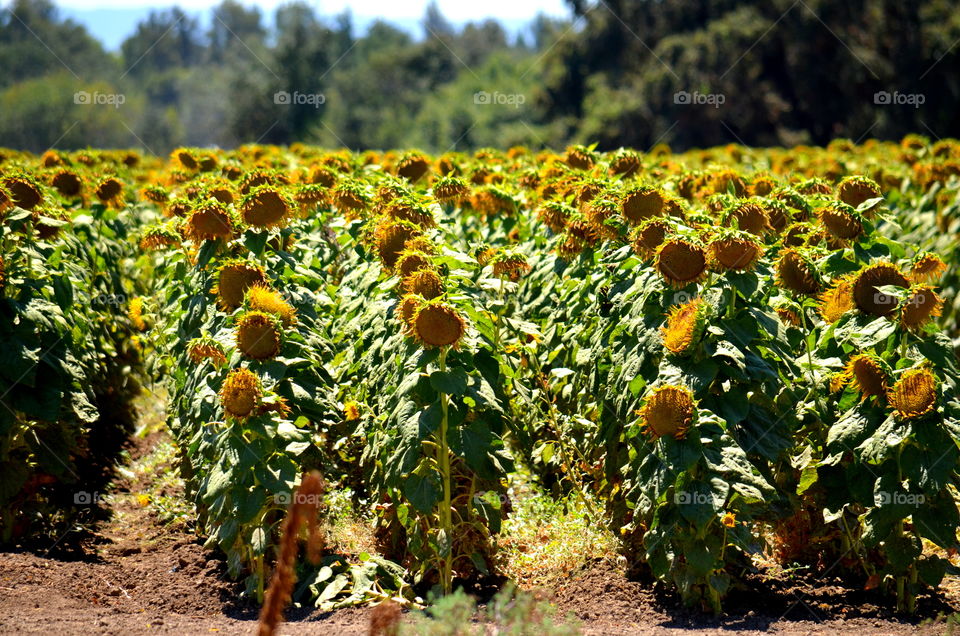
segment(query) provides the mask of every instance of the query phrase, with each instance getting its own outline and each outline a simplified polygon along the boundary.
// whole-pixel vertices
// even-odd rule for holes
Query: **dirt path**
[[[111,499],[113,518],[79,543],[66,536],[53,549],[0,553],[0,634],[87,634],[254,634],[256,629],[256,608],[236,603],[241,587],[227,580],[225,563],[206,550],[183,522],[165,523],[134,494],[146,491],[144,479],[154,479],[169,467],[159,467],[151,474],[125,473]],[[648,587],[626,580],[620,572],[598,565],[548,593],[564,612],[575,613],[587,634],[761,634],[942,634],[952,627],[941,621],[934,624],[902,622],[871,602],[870,596],[852,594],[839,588],[812,582],[771,587],[768,595],[744,594],[730,598],[728,615],[717,620],[679,609],[671,599],[657,596]],[[367,609],[348,609],[329,614],[294,611],[281,629],[281,634],[366,634],[369,617]],[[920,609],[926,617],[953,611],[960,604],[939,599],[922,599]],[[137,443],[130,453],[133,462],[151,451],[157,435]]]

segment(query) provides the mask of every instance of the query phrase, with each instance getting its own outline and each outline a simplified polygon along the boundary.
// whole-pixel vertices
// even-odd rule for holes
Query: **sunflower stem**
[[[449,594],[452,590],[452,562],[453,548],[451,502],[451,476],[450,457],[448,443],[448,395],[444,392],[440,392],[441,415],[442,414],[439,432],[438,462],[443,486],[443,500],[440,511],[441,530],[444,535],[443,540],[446,553],[441,555],[441,583],[444,595]],[[440,373],[446,373],[446,358],[449,348],[444,346],[440,351],[439,361]]]

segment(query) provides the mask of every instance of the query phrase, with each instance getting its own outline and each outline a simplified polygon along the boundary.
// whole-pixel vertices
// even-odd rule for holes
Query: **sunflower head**
[[[146,186],[140,190],[140,195],[142,199],[160,205],[166,204],[170,197],[170,194],[168,189],[160,185],[152,184],[147,186]]]
[[[180,245],[180,236],[170,224],[165,223],[151,226],[147,228],[142,232],[139,245],[142,250],[157,250]]]
[[[663,215],[667,196],[665,192],[659,188],[648,186],[640,186],[628,190],[621,200],[621,213],[628,223],[635,226],[647,219]]]
[[[272,314],[256,311],[250,311],[241,315],[236,321],[236,343],[238,349],[245,358],[260,360],[272,359],[279,354],[281,343],[281,322]]]
[[[815,266],[807,257],[797,250],[789,248],[782,252],[776,264],[776,273],[779,286],[798,294],[809,295],[816,294],[820,289],[820,284]]]
[[[113,177],[108,177],[100,182],[97,186],[94,192],[96,197],[102,202],[106,204],[112,204],[117,205],[122,204],[122,197],[123,187],[120,181]]]
[[[576,145],[568,148],[565,154],[564,161],[567,165],[576,170],[589,170],[596,162],[596,153],[581,145]]]
[[[575,211],[569,206],[559,201],[546,201],[537,209],[537,217],[555,233],[562,232],[571,217]]]
[[[633,233],[632,238],[632,246],[635,253],[642,258],[652,258],[659,247],[665,240],[670,228],[669,224],[662,219],[656,218],[645,220]]]
[[[209,336],[202,336],[191,340],[188,344],[187,351],[190,360],[196,364],[202,364],[204,360],[209,360],[217,367],[224,365],[227,360],[223,346],[218,342]]]
[[[698,342],[706,326],[709,315],[709,304],[700,297],[673,307],[668,314],[666,323],[660,330],[664,347],[673,354],[681,355],[690,353]]]
[[[724,225],[728,227],[735,226],[742,230],[758,236],[763,236],[770,228],[769,221],[767,214],[764,208],[760,203],[753,201],[745,201],[734,206],[727,211],[724,216]]]
[[[912,281],[916,283],[923,283],[938,279],[947,270],[947,265],[941,258],[934,254],[927,252],[922,252],[916,256],[913,260],[909,276]]]
[[[405,293],[417,295],[427,300],[431,300],[440,296],[444,293],[444,286],[443,281],[437,271],[431,268],[427,268],[418,270],[403,278],[402,283],[402,288]]]
[[[864,229],[862,218],[853,207],[842,202],[837,201],[817,210],[816,214],[826,232],[835,239],[846,240],[855,238],[863,233]]]
[[[490,259],[493,269],[493,274],[498,277],[506,276],[515,281],[523,274],[531,269],[523,253],[515,249],[507,249],[499,251]]]
[[[920,330],[936,317],[941,315],[944,303],[942,299],[930,285],[916,284],[910,287],[907,296],[900,302],[900,319],[903,326],[910,330]]]
[[[239,368],[230,371],[223,383],[220,393],[221,403],[227,416],[242,421],[253,415],[262,404],[264,392],[259,377],[246,368]]]
[[[458,311],[451,305],[435,300],[424,302],[417,307],[412,320],[411,334],[424,348],[458,346],[467,330],[465,321]]]
[[[3,181],[3,185],[15,204],[19,207],[27,210],[31,210],[42,202],[44,198],[43,193],[39,185],[30,177],[26,175],[18,174],[6,177]]]
[[[363,185],[358,182],[343,180],[337,184],[332,193],[333,202],[339,209],[344,211],[348,217],[355,217],[356,213],[366,209],[370,205],[371,199],[364,189]]]
[[[217,295],[220,308],[225,311],[232,311],[241,306],[248,289],[255,285],[267,285],[267,276],[263,269],[257,265],[241,259],[237,259],[226,262],[219,268],[217,284],[212,291]]]
[[[692,393],[687,387],[674,385],[663,385],[653,389],[647,397],[644,404],[638,412],[642,429],[652,440],[665,436],[681,439],[685,436],[693,422],[696,411]]]
[[[609,173],[612,175],[619,175],[625,178],[633,177],[640,169],[642,165],[640,157],[636,152],[628,150],[620,150],[614,155],[609,164]]]
[[[386,207],[384,211],[384,215],[389,218],[396,220],[402,220],[407,221],[420,228],[430,228],[435,226],[436,222],[433,213],[430,208],[422,204],[412,197],[404,196],[391,201]]]
[[[181,147],[174,150],[171,154],[171,161],[182,169],[190,172],[197,171],[200,166],[198,160],[190,149]]]
[[[658,249],[655,264],[656,269],[666,282],[673,287],[680,288],[703,279],[707,270],[707,253],[701,246],[681,238],[676,238],[665,241]]]
[[[881,197],[882,193],[878,184],[871,179],[861,176],[848,176],[843,179],[838,186],[837,191],[837,198],[844,203],[856,208],[867,200]]]
[[[289,326],[296,323],[296,309],[286,301],[281,293],[270,288],[263,283],[255,283],[246,290],[245,299],[249,308],[254,311],[271,314],[279,318],[284,326]]]
[[[832,194],[833,191],[830,184],[820,177],[816,177],[802,181],[794,187],[798,192],[804,195],[827,195]]]
[[[772,176],[764,174],[754,176],[753,180],[749,188],[749,192],[752,196],[761,197],[767,197],[778,185],[777,181]]]
[[[144,303],[142,297],[138,296],[131,299],[128,305],[127,315],[136,330],[141,331],[147,330],[148,326],[143,316]]]
[[[292,205],[287,196],[278,189],[269,185],[263,185],[252,189],[247,195],[242,198],[239,208],[241,218],[247,225],[257,229],[265,229],[284,225],[291,216]]]
[[[401,299],[397,305],[394,312],[395,317],[404,327],[405,332],[412,333],[414,317],[418,308],[426,299],[415,294],[406,294]]]
[[[207,240],[215,240],[220,239],[227,240],[233,235],[233,220],[227,208],[219,202],[212,199],[195,207],[188,218],[184,226],[184,233],[192,240],[197,243]]]
[[[904,373],[887,394],[888,402],[898,417],[902,419],[908,419],[921,417],[933,411],[937,400],[938,380],[929,369],[912,369]]]
[[[835,322],[847,312],[855,307],[853,296],[853,277],[846,276],[839,279],[828,289],[820,295],[819,311],[824,321],[831,323]]]
[[[721,271],[746,271],[752,269],[763,254],[763,247],[748,234],[744,236],[722,236],[712,241],[709,246],[710,259],[715,268]]]
[[[842,375],[844,381],[849,383],[851,387],[860,392],[864,400],[871,397],[882,396],[887,393],[889,378],[889,374],[879,359],[871,354],[859,354],[852,356],[845,366]]]
[[[878,288],[887,285],[892,285],[900,287],[909,287],[909,281],[894,264],[883,262],[864,267],[854,278],[853,289],[853,295],[856,306],[863,312],[875,316],[887,316],[896,311],[898,303],[897,299],[882,293]]]
[[[407,242],[414,238],[422,236],[422,230],[408,221],[399,221],[383,219],[377,227],[373,236],[375,242],[376,250],[384,269],[392,271],[396,265],[401,253],[405,250]]]
[[[461,178],[452,176],[445,176],[438,179],[433,185],[433,195],[440,203],[456,203],[463,199],[469,195],[469,187],[465,181]]]
[[[422,154],[418,152],[412,152],[404,155],[397,164],[397,175],[407,180],[412,183],[416,182],[429,172],[430,164],[426,157]]]
[[[81,178],[76,174],[68,170],[60,170],[53,175],[50,180],[50,185],[59,192],[62,197],[75,197],[81,195],[83,184]]]

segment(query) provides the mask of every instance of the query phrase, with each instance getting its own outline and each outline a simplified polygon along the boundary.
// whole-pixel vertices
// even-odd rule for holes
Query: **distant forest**
[[[355,149],[416,147],[437,152],[492,146],[562,147],[571,143],[597,144],[600,149],[666,143],[675,149],[733,143],[756,145],[823,144],[833,138],[895,138],[914,131],[936,139],[960,134],[960,3],[946,0],[570,0],[571,22],[538,17],[523,35],[512,38],[495,19],[453,27],[433,5],[426,11],[419,36],[380,21],[358,34],[348,14],[322,17],[305,3],[289,2],[270,14],[231,0],[213,8],[208,30],[177,7],[151,13],[115,53],[108,51],[79,24],[63,18],[50,0],[14,0],[0,16],[0,146],[41,151],[48,148],[137,147],[162,154],[179,145],[232,147],[244,143],[310,143]]]

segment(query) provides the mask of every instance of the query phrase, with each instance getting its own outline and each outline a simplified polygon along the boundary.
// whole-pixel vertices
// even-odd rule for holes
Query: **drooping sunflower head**
[[[764,208],[760,203],[753,201],[745,201],[734,206],[725,213],[723,222],[726,227],[736,227],[757,236],[762,236],[770,229],[769,220],[766,212]]]
[[[393,270],[408,241],[423,234],[418,227],[407,221],[398,221],[383,219],[377,227],[373,235],[378,256],[384,268],[389,271]]]
[[[270,288],[262,283],[255,283],[247,289],[245,297],[248,306],[251,310],[271,314],[280,319],[284,326],[289,326],[296,323],[296,309],[285,299],[281,293]]]
[[[281,347],[281,324],[278,318],[268,313],[256,311],[250,311],[241,315],[236,322],[236,343],[238,349],[245,358],[260,360],[272,359],[278,355]]]
[[[411,152],[404,155],[397,164],[397,175],[408,180],[409,182],[414,183],[421,179],[424,175],[428,173],[430,168],[430,164],[426,157],[421,153],[417,152]]]
[[[699,297],[684,303],[673,307],[668,314],[666,323],[660,330],[664,346],[670,352],[678,355],[687,354],[692,351],[702,335],[708,321],[710,306],[704,299]]]
[[[907,370],[887,393],[888,402],[898,417],[902,419],[909,419],[921,417],[933,411],[937,400],[938,382],[936,376],[927,368]]]
[[[837,198],[844,203],[856,208],[867,200],[881,197],[882,193],[878,184],[871,179],[861,176],[848,176],[843,179],[838,186],[837,191]]]
[[[493,274],[498,277],[504,276],[508,277],[512,280],[517,280],[523,274],[531,269],[523,253],[518,250],[512,248],[499,251],[491,258],[490,262],[493,268]]]
[[[749,187],[749,192],[752,196],[761,197],[766,197],[779,185],[775,178],[767,174],[759,174],[754,176],[751,184]]]
[[[889,285],[901,287],[909,287],[909,281],[893,263],[882,262],[863,267],[856,275],[853,285],[853,295],[856,306],[864,313],[876,316],[887,316],[896,311],[898,304],[897,299],[882,293],[878,287]]]
[[[144,187],[140,190],[140,195],[142,199],[160,205],[166,204],[170,197],[170,193],[168,189],[161,185],[151,184]]]
[[[902,325],[910,330],[920,330],[935,318],[941,315],[944,302],[931,285],[915,284],[910,287],[907,296],[900,302],[900,320]]]
[[[431,300],[440,296],[444,293],[444,284],[442,279],[438,272],[431,268],[427,268],[418,270],[403,278],[402,283],[402,288],[405,293],[417,295],[427,300]]]
[[[255,188],[242,198],[239,208],[241,218],[248,226],[258,229],[266,229],[284,225],[291,216],[292,205],[287,196],[278,189],[269,185],[263,185]]]
[[[596,153],[582,145],[575,145],[567,148],[564,158],[564,162],[573,169],[580,170],[588,170],[593,167],[596,161]]]
[[[665,240],[670,230],[670,226],[665,220],[658,218],[645,220],[633,233],[632,238],[632,244],[634,252],[639,256],[646,259],[653,257],[659,247]]]
[[[426,300],[415,294],[406,294],[401,299],[397,305],[394,312],[395,317],[404,327],[405,333],[412,333],[413,323],[414,317],[418,308]]]
[[[81,178],[74,172],[67,170],[59,170],[50,178],[50,185],[59,192],[61,196],[69,198],[78,196],[82,193],[83,183]]]
[[[563,202],[557,201],[545,201],[537,210],[537,217],[555,233],[562,232],[571,216],[575,213],[574,209]]]
[[[470,207],[482,214],[490,216],[499,215],[511,215],[515,214],[519,206],[517,200],[505,189],[490,185],[485,185],[476,189],[470,198]]]
[[[853,296],[853,277],[845,276],[839,279],[828,289],[820,295],[819,311],[824,321],[831,323],[835,322],[847,312],[855,308]]]
[[[227,359],[223,346],[217,341],[209,336],[202,336],[193,339],[188,343],[187,350],[190,360],[196,364],[202,364],[204,360],[210,360],[215,366],[219,367],[226,363]]]
[[[424,229],[433,227],[437,224],[432,211],[428,206],[423,204],[412,196],[399,197],[389,203],[384,210],[384,215],[389,218],[396,220],[404,220],[409,222],[416,226]]]
[[[706,185],[708,193],[731,193],[737,197],[742,197],[746,192],[746,184],[742,176],[733,170],[727,169],[721,169],[710,174]]]
[[[875,356],[871,354],[860,354],[852,356],[843,369],[843,377],[853,388],[861,393],[863,399],[876,396],[884,396],[887,392],[889,379],[889,375],[882,362]]]
[[[657,250],[655,267],[663,279],[670,285],[677,288],[682,288],[689,284],[702,280],[707,270],[707,253],[702,247],[685,239],[675,238],[665,241]]]
[[[804,195],[828,195],[833,193],[832,186],[823,179],[819,177],[814,177],[800,182],[794,187],[798,192]]]
[[[119,180],[113,177],[108,177],[100,182],[97,186],[94,192],[96,197],[102,202],[106,204],[117,205],[122,205],[123,185]]]
[[[225,311],[232,311],[241,306],[248,289],[255,285],[267,285],[267,276],[263,269],[257,265],[241,259],[235,259],[225,263],[219,268],[217,285],[213,288],[213,293],[217,295],[220,308]]]
[[[174,150],[171,154],[171,161],[184,170],[191,171],[197,171],[199,168],[199,162],[190,149],[181,147]]]
[[[221,388],[220,395],[221,403],[227,416],[242,421],[253,415],[263,402],[263,388],[258,376],[246,368],[237,368],[229,372]]]
[[[640,418],[640,425],[647,436],[654,440],[664,436],[682,439],[686,434],[693,422],[696,412],[692,393],[687,387],[674,385],[662,385],[651,390],[638,414]]]
[[[433,269],[433,265],[432,261],[428,255],[421,252],[407,248],[402,251],[397,260],[394,269],[396,275],[403,279],[422,269]]]
[[[612,158],[609,164],[609,173],[612,175],[619,175],[625,178],[633,177],[642,167],[641,159],[638,153],[628,150],[619,150]]]
[[[831,237],[845,241],[855,238],[864,232],[864,227],[861,215],[851,206],[840,201],[836,201],[817,210],[817,215],[824,229]]]
[[[207,240],[215,240],[220,239],[227,240],[233,235],[233,220],[228,209],[221,203],[211,199],[195,207],[189,216],[184,226],[184,232],[190,239],[197,243]]]
[[[457,347],[461,341],[466,331],[466,322],[460,314],[453,306],[436,300],[424,302],[418,306],[413,316],[411,333],[416,340],[425,348],[453,346]]]
[[[469,186],[461,177],[445,176],[438,179],[433,185],[433,195],[440,203],[456,203],[468,196],[469,192]]]
[[[180,245],[180,236],[172,225],[168,223],[149,226],[143,231],[140,238],[139,245],[142,250],[157,250]]]
[[[31,210],[42,202],[44,198],[43,192],[39,185],[30,177],[24,174],[16,174],[6,177],[3,181],[3,185],[15,204],[19,207],[27,210]]]
[[[647,219],[664,215],[667,196],[665,192],[659,188],[648,186],[641,186],[629,189],[623,196],[621,203],[621,213],[628,223],[635,226]]]
[[[932,281],[937,279],[946,271],[947,267],[946,263],[938,256],[929,252],[920,252],[913,260],[909,276],[912,282],[917,283],[923,283]]]
[[[744,235],[734,235],[720,236],[709,244],[710,259],[715,269],[722,271],[746,271],[751,269],[759,260],[763,254],[763,247],[748,234]]]
[[[798,294],[809,295],[816,294],[821,288],[816,268],[809,258],[794,248],[788,248],[782,252],[776,264],[776,273],[778,282],[781,287]]]
[[[334,204],[349,217],[355,217],[357,213],[366,209],[370,205],[371,199],[362,184],[358,182],[347,180],[341,180],[333,190],[332,196]]]

